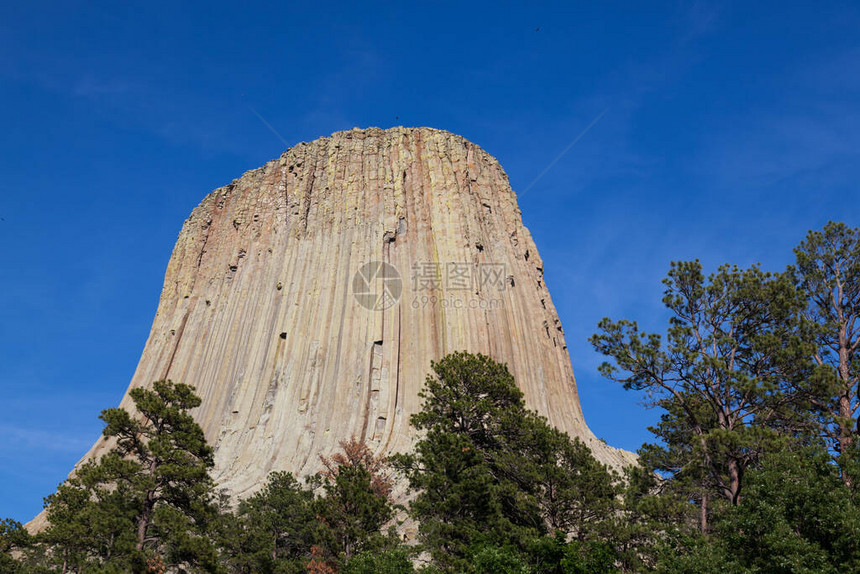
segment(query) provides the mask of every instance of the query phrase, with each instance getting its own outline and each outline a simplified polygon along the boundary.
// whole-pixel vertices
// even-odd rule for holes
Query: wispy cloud
[[[241,155],[246,152],[246,142],[236,135],[242,124],[254,121],[248,117],[247,109],[239,99],[218,99],[202,91],[198,92],[178,86],[173,82],[154,76],[147,77],[130,74],[108,76],[90,72],[80,72],[80,62],[67,62],[67,69],[59,67],[55,69],[27,72],[27,77],[43,89],[88,103],[96,114],[113,124],[156,136],[173,145],[198,147],[208,152],[225,152]]]
[[[811,184],[817,181],[820,186],[843,183],[846,176],[845,170],[853,170],[860,152],[860,115],[855,104],[860,93],[860,72],[855,65],[860,51],[854,50],[842,54],[820,57],[781,75],[776,74],[770,80],[786,95],[777,108],[771,104],[750,105],[733,117],[728,117],[709,133],[695,167],[700,173],[725,187],[767,187],[793,179],[802,184],[807,181]]]
[[[714,3],[702,1],[696,1],[682,12],[681,25],[683,31],[681,36],[682,42],[688,42],[713,32],[718,26],[720,18],[720,7]]]
[[[87,75],[77,79],[71,89],[71,93],[78,97],[96,99],[127,94],[131,93],[135,89],[139,90],[142,88],[133,86],[133,83],[126,79],[117,78],[101,79],[95,77],[91,75]]]
[[[3,425],[0,429],[0,452],[16,450],[31,450],[41,452],[49,451],[65,453],[83,453],[90,447],[96,437],[88,436],[78,436],[58,431],[47,431],[43,429]]]

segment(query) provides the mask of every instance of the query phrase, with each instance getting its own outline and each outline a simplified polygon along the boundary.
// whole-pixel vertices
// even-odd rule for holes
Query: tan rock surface
[[[208,195],[186,220],[171,257],[152,330],[129,388],[145,386],[166,377],[196,386],[203,402],[196,415],[216,453],[215,480],[239,498],[256,490],[272,470],[287,470],[304,475],[318,469],[318,454],[332,454],[339,440],[354,434],[364,438],[381,453],[409,450],[416,433],[409,427],[409,415],[420,409],[418,394],[432,361],[456,350],[480,351],[508,364],[530,405],[556,426],[586,441],[600,460],[615,467],[631,462],[634,456],[599,442],[586,426],[560,321],[543,281],[541,261],[503,169],[491,155],[457,135],[428,128],[371,129],[346,131],[293,147],[283,155]],[[397,281],[374,279],[361,303],[352,293],[363,285],[353,277],[362,265],[376,260],[394,265],[403,279],[399,302],[383,310],[372,310],[374,296],[396,286]],[[97,456],[104,446],[100,441],[85,458]],[[127,394],[121,406],[132,407]]]

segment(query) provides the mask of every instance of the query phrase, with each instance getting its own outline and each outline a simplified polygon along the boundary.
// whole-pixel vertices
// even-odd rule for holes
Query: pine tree
[[[663,443],[642,446],[641,460],[649,467],[669,474],[687,499],[698,500],[701,530],[706,533],[712,493],[732,506],[740,502],[745,471],[763,452],[779,443],[779,431],[789,427],[801,428],[805,422],[807,390],[794,376],[808,348],[796,318],[802,302],[787,275],[773,276],[754,267],[744,270],[726,265],[705,279],[699,261],[672,263],[663,301],[672,314],[665,345],[659,335],[641,332],[635,322],[602,320],[599,325],[601,331],[590,339],[597,350],[615,360],[601,365],[601,373],[628,389],[642,390],[664,411],[657,426],[651,429]]]
[[[424,433],[413,453],[394,456],[395,466],[406,476],[412,489],[418,492],[410,505],[410,515],[419,522],[420,541],[430,552],[436,565],[448,571],[467,571],[482,560],[529,564],[547,572],[558,571],[561,552],[550,565],[539,541],[558,530],[590,545],[597,524],[614,514],[617,490],[609,471],[596,461],[582,443],[549,426],[543,418],[526,409],[522,395],[506,366],[480,354],[454,353],[432,364],[434,374],[427,377],[421,396],[424,400],[422,411],[412,416],[411,424]]]
[[[98,566],[106,571],[141,571],[158,568],[158,564],[181,565],[212,571],[217,568],[217,555],[206,533],[215,516],[215,509],[211,502],[213,483],[208,473],[213,464],[211,448],[207,445],[202,430],[187,411],[201,404],[192,387],[167,381],[156,381],[151,389],[136,388],[129,393],[135,404],[134,414],[120,408],[104,410],[100,418],[107,424],[102,434],[115,446],[98,461],[84,464],[45,501],[50,525],[43,536],[50,548],[49,555],[66,569],[74,571]]]
[[[361,564],[376,564],[369,556],[379,552],[394,552],[384,563],[394,567],[402,562],[399,558],[400,543],[393,531],[382,533],[382,528],[392,519],[395,510],[391,500],[392,482],[385,457],[374,456],[367,444],[354,438],[340,442],[342,451],[328,457],[320,456],[324,470],[301,484],[292,474],[283,472],[272,473],[263,489],[240,504],[236,516],[226,513],[221,517],[220,542],[230,572],[297,574],[301,572],[339,572],[361,554]]]
[[[2,519],[0,522],[0,572],[11,574],[16,574],[25,572],[25,566],[13,554],[29,548],[33,542],[32,538],[19,522],[11,519]]]
[[[756,467],[748,470],[743,503],[715,517],[712,534],[684,548],[665,553],[655,569],[659,572],[722,572],[825,573],[860,572],[860,507],[856,498],[844,483],[827,450],[819,445],[767,453]]]
[[[263,489],[240,503],[236,515],[225,512],[222,517],[220,541],[230,572],[264,574],[272,573],[289,574],[298,574],[306,571],[306,566],[311,558],[311,549],[320,539],[320,526],[317,520],[312,489],[303,486],[291,473],[275,472],[270,475]]]
[[[382,527],[394,518],[395,508],[391,499],[392,479],[389,474],[388,460],[381,456],[375,456],[366,443],[353,437],[339,442],[342,451],[330,457],[319,457],[325,470],[317,476],[315,482],[321,486],[323,493],[314,506],[321,524],[321,541],[319,545],[322,556],[338,567],[348,564],[357,553],[377,551],[387,547],[397,546],[398,540],[393,530],[383,534]]]
[[[797,264],[794,271],[798,286],[807,298],[805,315],[813,329],[816,343],[813,358],[818,366],[817,379],[823,389],[816,404],[828,417],[822,428],[838,453],[847,453],[860,435],[860,321],[860,228],[850,228],[842,223],[829,222],[821,231],[810,231],[806,238],[795,250]],[[843,479],[850,484],[852,479],[849,474],[843,472]]]

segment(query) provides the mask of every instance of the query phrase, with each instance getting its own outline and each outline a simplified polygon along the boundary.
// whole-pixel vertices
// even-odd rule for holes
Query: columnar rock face
[[[523,225],[514,193],[499,162],[477,146],[448,132],[425,128],[351,130],[295,146],[276,159],[208,195],[185,222],[170,260],[152,330],[129,388],[142,387],[164,378],[195,385],[203,401],[195,414],[216,452],[215,481],[239,498],[250,493],[275,469],[305,474],[318,470],[318,454],[332,454],[340,440],[356,434],[382,453],[409,450],[416,437],[408,416],[420,409],[419,391],[434,360],[456,350],[478,351],[508,364],[530,407],[545,415],[552,424],[586,441],[600,460],[617,467],[633,458],[596,440],[584,422],[562,327],[543,280],[543,265],[528,230]],[[86,457],[97,456],[105,447],[100,441]],[[126,394],[121,406],[133,406]]]

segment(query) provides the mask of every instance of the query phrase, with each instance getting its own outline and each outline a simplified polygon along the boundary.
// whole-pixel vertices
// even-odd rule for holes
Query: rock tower
[[[144,387],[165,378],[194,385],[203,400],[195,415],[216,452],[215,481],[239,498],[256,490],[271,470],[288,470],[301,475],[318,470],[318,454],[332,454],[340,440],[356,434],[382,454],[410,449],[415,437],[408,416],[420,409],[419,393],[432,361],[456,350],[479,351],[507,364],[525,395],[527,405],[547,417],[550,423],[585,441],[601,461],[617,468],[633,456],[596,440],[584,421],[561,324],[543,279],[543,263],[521,217],[515,195],[500,164],[481,148],[452,133],[426,128],[368,129],[342,132],[293,147],[278,158],[209,194],[184,223],[168,266],[154,323],[129,388]],[[96,456],[106,447],[100,440],[84,458]],[[120,406],[133,406],[127,394]]]

